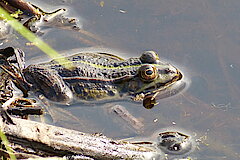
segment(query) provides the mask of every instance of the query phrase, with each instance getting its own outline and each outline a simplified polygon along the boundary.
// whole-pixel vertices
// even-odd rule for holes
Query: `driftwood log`
[[[14,151],[17,158],[26,158],[33,157],[31,158],[42,157],[68,157],[68,159],[75,159],[72,157],[77,157],[76,159],[140,159],[160,159],[161,153],[153,148],[136,145],[125,141],[115,140],[111,139],[99,134],[89,134],[76,131],[54,126],[32,121],[16,118],[11,118],[15,124],[8,124],[0,119],[0,127],[7,137]]]

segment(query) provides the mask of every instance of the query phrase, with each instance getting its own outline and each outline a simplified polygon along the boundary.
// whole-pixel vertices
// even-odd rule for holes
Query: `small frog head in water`
[[[163,151],[168,154],[177,155],[182,155],[189,152],[193,149],[193,142],[191,139],[191,137],[182,133],[177,131],[172,131],[174,132],[163,132],[159,134],[158,139],[157,147],[161,149]]]

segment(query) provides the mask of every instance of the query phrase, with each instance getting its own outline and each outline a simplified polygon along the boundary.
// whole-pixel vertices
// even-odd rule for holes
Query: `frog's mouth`
[[[169,97],[177,94],[182,91],[182,90],[186,88],[187,85],[185,81],[181,80],[179,81],[177,81],[171,84],[170,84],[166,87],[161,88],[161,90],[157,90],[157,91],[150,93],[152,94],[145,95],[145,97],[148,96],[155,96],[156,99],[161,99]]]
[[[143,93],[144,95],[144,97],[154,97],[156,99],[160,99],[169,97],[175,95],[181,91],[185,88],[186,88],[186,83],[183,79],[183,76],[181,72],[177,71],[177,73],[175,77],[174,77],[169,81],[165,83],[158,83],[154,86],[147,88],[145,93]]]

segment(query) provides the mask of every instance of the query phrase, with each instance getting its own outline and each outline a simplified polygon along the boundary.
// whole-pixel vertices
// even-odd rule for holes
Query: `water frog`
[[[160,60],[157,54],[153,51],[145,51],[140,57],[125,59],[119,57],[108,53],[84,52],[73,55],[65,58],[68,60],[65,64],[58,64],[59,59],[54,59],[49,62],[38,64],[33,64],[22,70],[25,79],[29,85],[31,90],[38,91],[50,100],[58,103],[69,104],[76,101],[91,102],[102,100],[113,100],[130,98],[135,101],[143,100],[147,99],[150,107],[154,107],[156,98],[161,98],[175,94],[185,86],[181,81],[183,77],[182,73],[177,68],[170,64]],[[67,68],[67,63],[71,63],[73,67]]]

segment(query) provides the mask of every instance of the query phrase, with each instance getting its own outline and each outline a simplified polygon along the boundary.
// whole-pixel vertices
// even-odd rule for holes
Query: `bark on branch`
[[[7,137],[10,143],[13,144],[13,148],[18,148],[18,152],[20,147],[25,148],[21,150],[22,154],[30,154],[43,157],[54,156],[62,157],[65,156],[80,155],[96,159],[147,159],[160,158],[160,153],[152,148],[149,148],[129,143],[125,141],[120,141],[114,140],[98,134],[89,134],[76,131],[54,126],[22,119],[12,118],[15,125],[11,124],[7,124],[0,120],[0,127]]]

